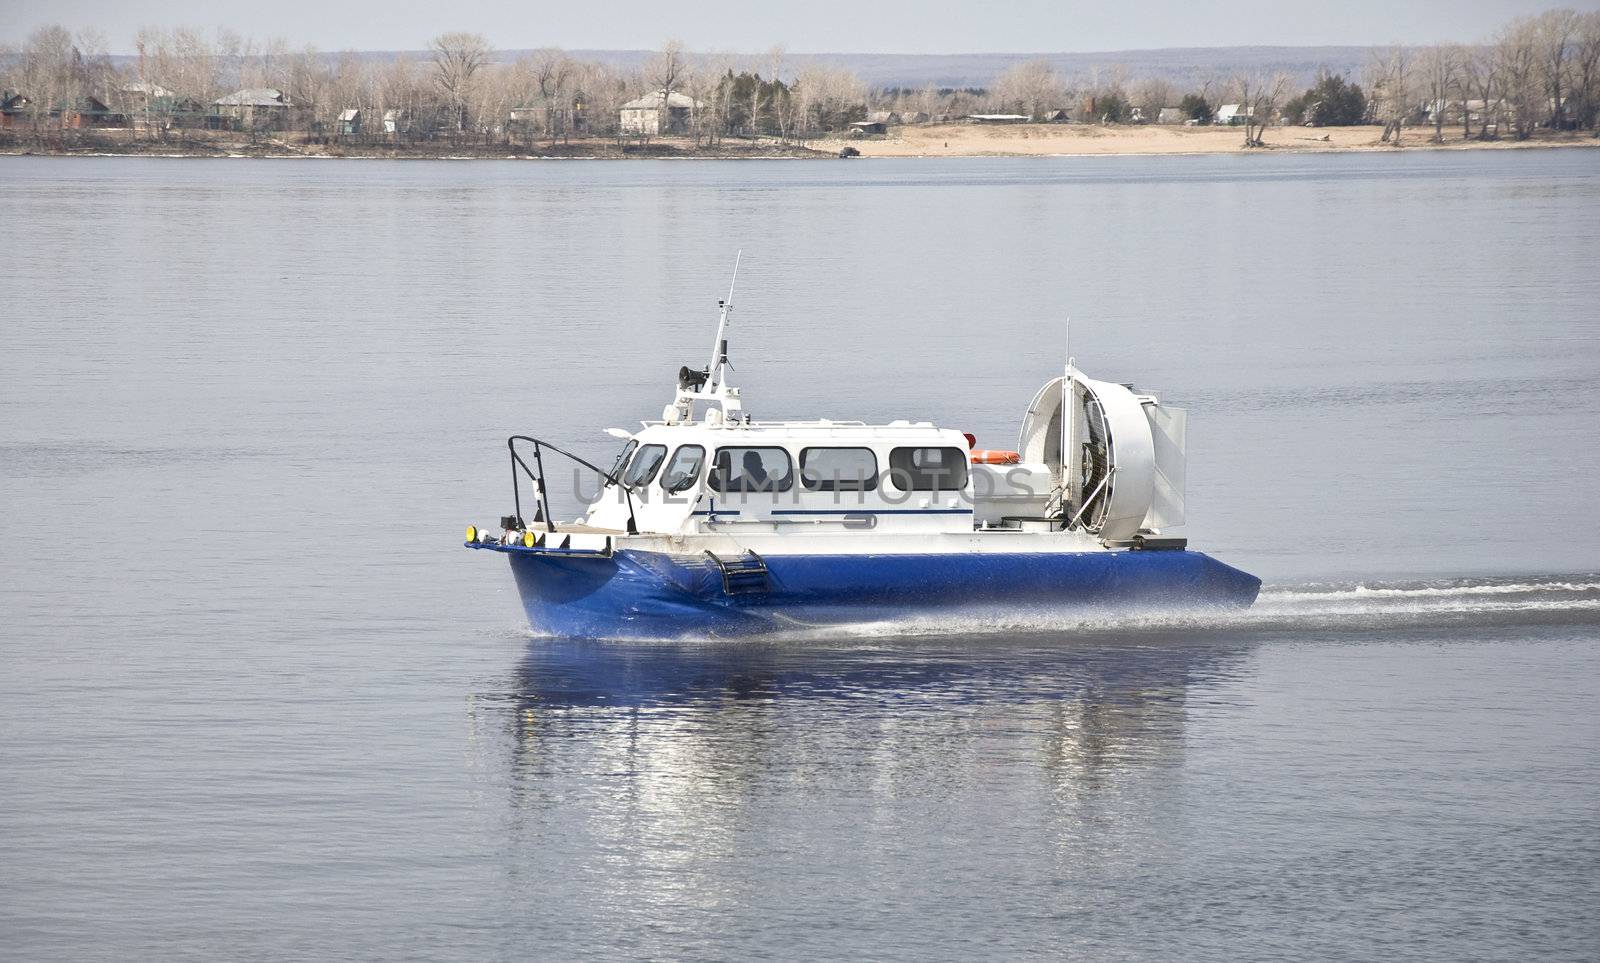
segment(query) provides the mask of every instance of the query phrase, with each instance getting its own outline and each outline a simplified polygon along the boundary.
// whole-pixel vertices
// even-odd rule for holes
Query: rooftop
[[[672,108],[687,108],[696,109],[705,106],[691,97],[676,90],[668,94],[663,90],[658,90],[623,104],[621,109],[658,109],[664,106]]]
[[[213,101],[216,105],[223,106],[286,107],[291,105],[283,92],[275,88],[245,88]]]
[[[156,83],[140,81],[124,85],[121,89],[123,93],[138,94],[144,94],[152,98],[170,98],[174,96],[173,92]]]

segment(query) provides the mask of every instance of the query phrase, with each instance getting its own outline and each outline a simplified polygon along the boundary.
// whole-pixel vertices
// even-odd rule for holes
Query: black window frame
[[[875,491],[879,486],[879,466],[875,451],[871,447],[859,446],[808,446],[800,450],[798,463],[802,491],[831,492],[850,492]],[[871,461],[871,472],[865,476],[861,484],[842,479],[829,479],[827,484],[812,485],[808,483],[806,472],[806,456],[813,451],[843,451],[867,453]]]
[[[637,490],[647,487],[659,472],[667,457],[668,446],[658,443],[642,444],[629,460],[627,467],[619,477],[623,485],[630,490]],[[652,466],[648,475],[636,481],[631,479],[634,465],[653,448],[659,448],[661,453],[660,460]]]
[[[890,450],[890,465],[887,476],[895,487],[902,492],[959,492],[964,491],[970,479],[969,455],[966,451],[955,446],[935,445],[918,445],[914,446],[898,446]],[[943,481],[947,475],[943,471],[930,474],[912,464],[912,452],[934,450],[955,453],[955,465],[960,465],[959,482],[952,487],[929,484],[919,484],[919,480]],[[910,486],[904,485],[903,481],[911,481]]]
[[[720,494],[766,494],[788,492],[793,488],[796,474],[794,458],[787,448],[777,445],[742,445],[740,446],[719,446],[712,457],[707,482],[710,489]],[[783,454],[787,467],[783,485],[754,489],[739,488],[726,490],[721,486],[721,478],[718,464],[723,453],[737,451],[743,452],[752,450],[763,451],[776,451]]]
[[[625,470],[633,455],[639,448],[639,440],[630,438],[621,451],[614,462],[610,474],[620,485]]]
[[[665,461],[659,474],[659,479],[658,483],[664,493],[670,495],[690,490],[699,483],[702,473],[706,467],[706,449],[704,445],[693,443],[680,444]],[[682,453],[689,449],[694,449],[698,451],[700,460],[693,473],[682,487],[670,490],[665,483],[673,464]]]

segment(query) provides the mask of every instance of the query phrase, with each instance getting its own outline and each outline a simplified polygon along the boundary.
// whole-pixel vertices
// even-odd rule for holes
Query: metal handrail
[[[550,509],[543,476],[542,451],[546,449],[563,456],[600,476],[607,484],[619,487],[627,499],[629,511],[627,534],[633,535],[638,532],[631,490],[614,474],[598,467],[584,459],[553,444],[530,436],[512,435],[507,440],[512,472],[515,517],[519,525],[525,525],[521,514],[520,499],[520,486],[517,471],[519,466],[533,485],[537,501],[535,523],[543,521],[548,532],[555,532],[556,528]],[[530,442],[534,447],[534,460],[537,470],[530,468],[516,450],[517,441]]]

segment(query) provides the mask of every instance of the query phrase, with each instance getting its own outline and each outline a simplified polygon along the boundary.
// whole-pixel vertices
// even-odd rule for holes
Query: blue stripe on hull
[[[1044,613],[1124,612],[1145,609],[1249,606],[1261,587],[1259,579],[1200,553],[1185,551],[1126,551],[1061,554],[817,555],[767,557],[768,591],[726,596],[719,571],[703,556],[680,556],[623,550],[610,557],[576,558],[517,552],[508,555],[530,623],[538,631],[558,636],[588,638],[657,638],[707,634],[740,635],[790,628],[797,624],[837,624],[937,615],[943,612]]]

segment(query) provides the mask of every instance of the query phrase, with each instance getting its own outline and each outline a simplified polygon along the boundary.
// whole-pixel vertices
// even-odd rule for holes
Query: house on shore
[[[689,132],[695,115],[705,108],[704,104],[683,93],[661,89],[623,104],[619,111],[620,129],[623,135],[654,136],[666,134],[685,134]]]
[[[867,120],[850,123],[848,130],[849,136],[856,137],[883,135],[887,133],[888,124],[882,121]]]
[[[1057,108],[1046,110],[1041,117],[1041,122],[1048,123],[1071,123],[1072,119],[1069,110]]]
[[[305,112],[303,108],[293,103],[281,90],[274,88],[244,88],[213,101],[212,113],[217,128],[230,129],[285,131],[297,127]]]
[[[565,133],[583,133],[587,128],[587,119],[584,104],[575,100],[571,106],[515,106],[508,110],[507,130],[526,135],[536,133],[558,134]]]
[[[12,129],[24,126],[31,103],[30,98],[20,92],[6,91],[0,101],[0,129]]]
[[[113,110],[92,94],[78,97],[59,101],[47,112],[48,126],[63,129],[121,127],[127,124],[127,116]],[[30,118],[35,116],[35,104],[30,97],[19,92],[9,91],[0,100],[0,129],[16,129],[28,124]]]
[[[158,84],[140,81],[123,86],[119,91],[120,100],[128,112],[129,126],[136,130],[164,130],[176,127],[200,127],[205,125],[207,114],[205,106],[195,99],[178,95]]]
[[[1180,125],[1189,119],[1182,109],[1178,107],[1161,107],[1157,117],[1157,123],[1161,125]]]
[[[118,90],[123,102],[130,111],[152,110],[157,102],[176,99],[174,93],[157,83],[142,81],[125,84]]]
[[[1242,105],[1236,103],[1221,105],[1216,112],[1213,124],[1229,126],[1242,126],[1255,120],[1243,110]]]
[[[357,136],[362,133],[363,119],[363,111],[358,108],[347,108],[339,114],[337,124],[337,133],[341,136]]]
[[[98,98],[91,95],[86,95],[60,102],[51,113],[53,117],[57,118],[61,127],[67,129],[122,127],[126,125],[126,116],[114,111]]]
[[[1004,124],[1020,124],[1029,122],[1031,118],[1022,114],[973,114],[967,115],[966,119],[971,123],[983,125]]]

